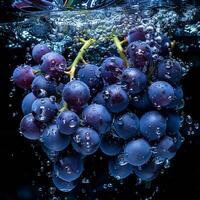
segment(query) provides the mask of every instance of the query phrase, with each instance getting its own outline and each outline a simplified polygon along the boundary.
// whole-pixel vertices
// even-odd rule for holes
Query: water
[[[47,7],[41,6],[33,6],[26,12],[18,9],[14,9],[10,6],[13,1],[1,1],[0,6],[0,34],[1,48],[6,50],[10,59],[5,60],[5,65],[9,65],[7,76],[9,77],[15,65],[22,63],[34,64],[31,58],[31,49],[33,45],[42,42],[46,43],[55,51],[67,56],[67,65],[70,66],[83,44],[79,39],[81,38],[88,39],[93,38],[97,42],[89,48],[84,56],[85,60],[99,65],[105,57],[117,54],[117,49],[111,37],[114,33],[121,41],[125,38],[130,30],[136,27],[141,27],[148,31],[149,43],[151,40],[151,32],[155,29],[158,36],[154,37],[159,44],[160,38],[159,33],[164,32],[174,44],[174,48],[170,51],[170,57],[175,58],[180,60],[184,74],[183,86],[185,94],[185,106],[182,114],[183,122],[181,130],[185,141],[183,146],[180,151],[180,156],[171,160],[162,161],[156,160],[157,164],[164,164],[163,174],[158,177],[149,189],[149,184],[145,184],[133,174],[123,182],[112,178],[108,175],[107,162],[110,158],[105,157],[99,152],[91,156],[85,158],[85,172],[80,178],[78,186],[72,192],[65,194],[56,190],[51,180],[51,173],[52,163],[60,156],[65,155],[69,152],[61,152],[61,153],[45,150],[49,158],[45,155],[41,147],[35,142],[30,151],[30,142],[15,136],[17,143],[12,155],[18,155],[22,167],[16,173],[22,174],[26,163],[33,172],[27,177],[27,187],[19,185],[26,182],[18,182],[13,186],[10,199],[15,199],[16,194],[15,190],[19,191],[16,198],[23,199],[23,195],[32,196],[30,199],[65,199],[117,199],[126,195],[128,200],[132,197],[136,199],[164,199],[168,193],[164,191],[169,191],[174,194],[174,189],[169,186],[174,181],[181,185],[184,180],[173,180],[167,177],[177,176],[167,170],[181,171],[187,164],[193,169],[190,163],[185,164],[184,149],[191,148],[190,146],[200,143],[199,132],[199,114],[197,111],[199,106],[197,94],[199,69],[200,65],[198,54],[200,47],[200,14],[198,6],[199,2],[194,0],[192,2],[188,0],[175,1],[169,0],[165,1],[159,0],[131,0],[119,1],[115,0],[93,1],[68,1],[67,7],[63,7],[64,2],[56,0],[52,5]],[[9,101],[5,101],[9,108],[9,122],[11,121],[13,125],[12,133],[18,127],[21,116],[20,103],[24,92],[14,88],[10,84],[6,90]],[[119,154],[118,158],[120,167],[127,164],[123,154]],[[192,152],[186,154],[188,160],[194,153],[198,158],[198,149],[196,145]],[[104,100],[109,99],[110,94],[105,91]],[[78,143],[82,143],[78,134],[75,139]],[[76,126],[73,120],[69,123],[71,128]],[[160,59],[155,49],[154,58]],[[153,154],[157,154],[157,149],[152,149]],[[191,79],[191,70],[197,70],[192,74],[194,75]],[[41,106],[41,118],[43,118],[43,109]],[[139,97],[135,96],[134,101],[139,101]],[[57,98],[52,97],[52,101],[57,101]],[[123,126],[123,122],[119,122],[119,126]],[[158,129],[156,134],[160,135],[160,130]],[[195,81],[194,86],[191,86],[192,81]],[[181,173],[177,178],[183,177]],[[198,72],[195,80],[195,72]],[[20,152],[16,153],[19,147]],[[194,162],[198,159],[194,157]],[[70,167],[68,172],[71,173]],[[25,159],[22,155],[26,155]],[[26,171],[28,175],[30,171]],[[32,186],[29,182],[33,182]],[[148,185],[147,189],[144,185]]]

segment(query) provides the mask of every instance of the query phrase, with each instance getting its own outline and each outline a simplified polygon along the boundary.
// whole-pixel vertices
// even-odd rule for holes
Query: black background
[[[51,184],[50,179],[45,176],[45,172],[41,177],[36,176],[41,166],[40,156],[36,156],[31,146],[31,142],[20,136],[18,132],[18,125],[22,116],[21,109],[21,103],[23,92],[19,89],[15,90],[13,98],[9,98],[9,94],[12,88],[10,81],[10,77],[15,66],[24,62],[24,56],[26,52],[26,47],[30,46],[30,43],[22,49],[16,49],[12,50],[4,47],[6,43],[6,39],[0,42],[0,128],[0,200],[34,199],[45,200],[50,198],[48,189]],[[86,185],[80,184],[70,195],[71,199],[94,199],[97,197],[101,199],[143,199],[148,196],[152,195],[158,185],[159,189],[152,199],[197,199],[200,195],[200,133],[197,132],[194,136],[186,136],[186,140],[177,155],[173,160],[170,168],[156,180],[152,183],[152,188],[148,189],[143,185],[135,186],[136,179],[132,176],[124,181],[123,185],[113,181],[113,189],[104,190],[98,188],[99,184],[107,183],[112,181],[112,179],[106,177],[106,166],[103,161],[96,159],[88,162],[86,169],[92,168],[96,168],[97,175],[91,179],[92,183]],[[200,99],[199,95],[200,79],[200,66],[198,61],[200,53],[200,49],[189,49],[187,53],[181,55],[178,51],[176,55],[194,63],[193,67],[188,74],[182,81],[185,96],[188,97],[186,103],[185,112],[191,114],[195,121],[200,121]],[[26,191],[28,197],[24,199],[20,192]],[[47,160],[44,154],[38,153],[41,155],[41,160]],[[43,187],[43,192],[39,193],[37,187]],[[13,117],[12,113],[18,111],[18,116]],[[65,197],[57,191],[56,195],[61,195],[62,199]],[[118,188],[117,192],[113,190],[115,187]],[[91,192],[94,188],[98,192]],[[35,149],[40,152],[40,148]],[[185,40],[191,40],[186,37]],[[84,188],[86,193],[81,189]],[[8,106],[12,103],[12,107]],[[35,183],[33,186],[33,179]],[[29,194],[31,195],[29,199]]]

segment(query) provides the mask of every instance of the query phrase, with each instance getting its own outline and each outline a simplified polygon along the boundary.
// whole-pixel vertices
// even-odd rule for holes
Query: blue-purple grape
[[[170,112],[168,113],[167,114],[167,128],[168,134],[169,132],[171,136],[172,135],[177,132],[178,132],[181,126],[181,118],[179,114],[174,112],[175,113]]]
[[[77,185],[77,181],[76,180],[74,181],[68,182],[64,180],[63,180],[57,176],[55,175],[57,174],[53,173],[52,178],[52,180],[57,189],[63,192],[69,192],[73,190]]]
[[[77,130],[79,126],[80,120],[77,114],[69,110],[61,112],[57,117],[56,122],[56,123],[59,128],[60,132],[64,134],[69,135],[73,134]]]
[[[111,156],[115,156],[119,154],[122,150],[122,143],[120,139],[116,137],[115,137],[111,134],[108,133],[104,135],[101,140],[100,147],[101,151],[106,155]]]
[[[182,77],[182,69],[180,63],[173,59],[167,59],[158,64],[158,70],[157,75],[159,80],[167,81],[173,85],[179,85],[180,81]]]
[[[102,91],[98,93],[97,94],[92,100],[92,103],[104,105],[103,106],[107,105],[106,104],[106,102],[105,101],[103,92]]]
[[[110,130],[111,127],[112,117],[110,113],[108,111],[103,105],[95,104],[91,104],[84,109],[82,113],[82,118],[85,125],[85,126],[89,126],[96,130],[97,132],[101,134],[101,133],[105,133]]]
[[[130,32],[129,30],[128,37],[128,42],[129,44],[136,41],[145,41],[146,39],[144,30],[141,28],[136,28],[132,29]]]
[[[41,61],[42,56],[46,54],[47,53],[51,52],[51,49],[45,44],[38,44],[34,46],[32,50],[32,56],[34,61],[39,64]]]
[[[52,124],[48,126],[44,129],[42,136],[42,141],[44,145],[45,146],[49,149],[55,151],[61,151],[65,149],[66,149],[70,142],[70,137],[60,133],[59,130],[58,126],[56,124]]]
[[[120,112],[124,110],[128,107],[129,101],[128,96],[125,90],[122,89],[121,85],[114,84],[109,86],[108,86],[104,89],[103,93],[105,102],[108,109],[110,111],[114,113],[116,113]]]
[[[140,120],[140,131],[141,133],[147,140],[152,141],[160,139],[164,134],[165,136],[167,125],[166,120],[164,116],[157,111],[149,111],[142,116]]]
[[[84,82],[77,80],[73,80],[66,84],[63,90],[63,91],[62,95],[64,100],[65,100],[68,105],[74,108],[81,107],[85,105],[88,101],[90,97],[90,92],[89,88]]]
[[[148,66],[152,64],[152,53],[151,49],[148,44],[147,44],[144,42],[137,41],[129,44],[126,53],[127,51],[127,56],[131,65],[137,67],[143,68]]]
[[[124,70],[122,74],[122,83],[125,87],[127,91],[131,94],[135,94],[139,93],[143,90],[145,89],[147,82],[147,78],[145,74],[140,70],[136,68],[128,68]]]
[[[161,160],[170,159],[172,158],[176,155],[177,149],[173,139],[171,137],[167,136],[165,136],[158,144],[156,150],[157,151],[156,155],[157,159]]]
[[[78,128],[74,135],[73,134],[72,144],[73,148],[79,153],[84,155],[88,155],[92,154],[97,151],[98,147],[99,149],[100,142],[100,138],[98,133],[94,130],[90,128],[86,128],[84,127],[82,128]]]
[[[101,88],[102,84],[101,73],[99,67],[95,65],[89,64],[84,64],[86,65],[82,65],[80,69],[78,71],[76,76],[78,79],[78,80],[82,81],[86,84],[87,84],[90,89],[91,93],[94,94]]]
[[[38,75],[37,78],[36,76],[32,83],[32,91],[35,96],[39,98],[49,96],[54,95],[56,94],[56,90],[57,84],[54,80],[48,80],[48,78],[46,78],[42,75]]]
[[[70,182],[76,180],[78,178],[79,178],[83,171],[83,162],[81,158],[75,155],[68,155],[68,156],[61,158],[54,164],[54,171],[57,177],[58,177],[65,181]]]
[[[104,60],[101,66],[101,71],[103,80],[108,84],[113,84],[119,82],[121,78],[122,73],[125,68],[125,64],[123,60],[120,58],[115,56],[113,57],[109,57]]]
[[[67,65],[65,58],[61,55],[55,52],[50,52],[46,54],[41,58],[41,68],[42,72],[48,75],[53,78],[57,78],[61,77],[64,73],[65,69],[66,69]]]
[[[22,119],[20,123],[20,130],[23,136],[28,139],[32,140],[36,140],[40,138],[42,134],[40,127],[40,126],[39,122],[36,121],[34,117],[30,112],[29,114],[25,115]]]
[[[57,109],[57,104],[50,98],[45,97],[45,98],[36,99],[33,103],[32,106],[32,112],[36,120],[40,121],[41,122],[48,122],[52,120],[55,116],[56,115],[58,110]]]
[[[24,98],[22,102],[22,111],[24,115],[26,115],[32,112],[32,106],[33,102],[37,99],[35,95],[31,92],[32,93],[28,93]]]
[[[172,102],[174,97],[175,97],[174,88],[168,83],[164,81],[156,81],[151,84],[148,90],[149,97],[154,106],[159,107],[163,107],[167,106]]]
[[[34,80],[35,76],[32,69],[29,65],[22,65],[20,66],[19,66],[14,70],[13,75],[13,80],[15,84],[19,87],[23,89],[29,89],[31,86],[32,81]]]
[[[131,141],[125,145],[124,151],[125,157],[128,163],[134,166],[141,166],[147,163],[151,157],[152,153],[151,148],[148,142],[143,139],[139,139]]]
[[[117,116],[114,120],[113,127],[115,131],[116,134],[122,138],[126,140],[127,139],[133,138],[137,136],[138,135],[139,127],[139,120],[137,116],[133,113],[129,112],[122,115]]]

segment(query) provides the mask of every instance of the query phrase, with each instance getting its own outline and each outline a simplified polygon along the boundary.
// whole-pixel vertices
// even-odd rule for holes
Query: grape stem
[[[83,42],[83,45],[80,50],[78,54],[70,67],[70,70],[69,71],[65,71],[66,74],[70,76],[70,80],[72,80],[73,79],[76,67],[80,60],[85,64],[86,64],[88,63],[84,60],[83,56],[88,48],[94,43],[96,42],[96,40],[91,38],[89,40],[85,40],[82,38],[80,38],[80,41]]]
[[[117,48],[117,50],[120,56],[125,63],[126,66],[128,66],[128,61],[124,53],[124,51],[122,45],[127,42],[127,39],[125,39],[122,41],[121,42],[115,34],[113,37],[113,39],[115,44]]]
[[[65,101],[64,104],[62,108],[61,109],[60,108],[58,112],[60,113],[66,110],[67,110],[67,103]]]

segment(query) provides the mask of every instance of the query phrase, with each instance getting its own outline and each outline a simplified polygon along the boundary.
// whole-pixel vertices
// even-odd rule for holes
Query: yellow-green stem
[[[128,66],[128,61],[124,53],[123,46],[122,48],[122,43],[124,43],[124,41],[120,42],[120,41],[117,36],[114,35],[113,38],[115,44],[117,48],[118,52],[120,56],[124,61],[126,66]]]
[[[64,104],[62,108],[61,109],[60,108],[58,112],[60,113],[66,110],[67,110],[67,103],[65,101]]]
[[[78,54],[72,64],[70,68],[70,71],[68,71],[64,72],[70,76],[70,80],[72,80],[73,79],[76,67],[80,60],[81,60],[86,63],[83,58],[83,56],[88,48],[97,40],[90,38],[92,39],[86,40],[85,40],[82,38],[79,40],[85,44],[81,47],[81,48]]]

